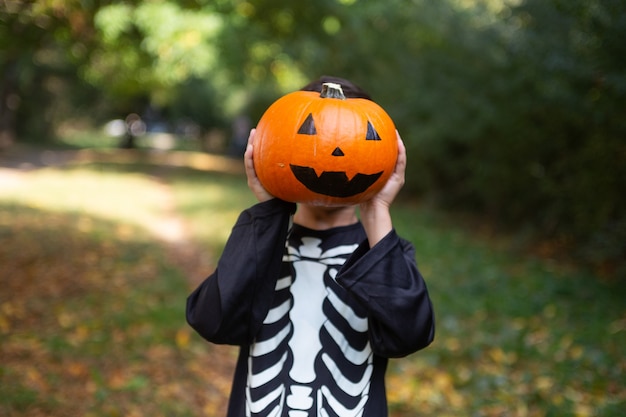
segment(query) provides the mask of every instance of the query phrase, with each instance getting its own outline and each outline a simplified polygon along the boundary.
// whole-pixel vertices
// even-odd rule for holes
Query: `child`
[[[434,319],[428,292],[416,264],[412,245],[398,236],[393,228],[389,208],[404,182],[406,155],[404,146],[398,134],[399,153],[395,170],[385,186],[373,199],[359,205],[359,218],[355,207],[321,207],[289,203],[275,198],[263,188],[254,171],[254,131],[252,129],[244,157],[248,186],[260,202],[242,213],[234,226],[215,271],[187,299],[187,321],[198,333],[210,342],[240,346],[227,417],[274,416],[304,417],[333,416],[385,417],[388,413],[384,379],[388,358],[405,356],[429,345],[434,338]],[[347,97],[370,97],[346,80],[326,77],[302,89],[320,91],[323,82],[341,83]]]

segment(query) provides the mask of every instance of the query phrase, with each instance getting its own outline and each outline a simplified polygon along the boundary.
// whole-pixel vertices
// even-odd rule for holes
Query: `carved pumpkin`
[[[345,97],[339,84],[325,83],[321,93],[308,91],[297,91],[281,97],[268,108],[257,125],[254,156],[255,169],[262,185],[273,195],[286,201],[327,206],[340,206],[353,205],[368,200],[385,185],[395,166],[398,149],[394,123],[384,110],[371,100]]]

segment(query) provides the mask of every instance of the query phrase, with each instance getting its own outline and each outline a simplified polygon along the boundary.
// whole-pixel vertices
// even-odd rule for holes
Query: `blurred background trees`
[[[53,141],[59,127],[69,124],[95,128],[114,118],[124,118],[128,113],[150,114],[172,127],[191,122],[203,132],[213,129],[227,130],[236,117],[245,113],[254,124],[271,101],[323,74],[342,76],[362,85],[393,117],[410,151],[407,193],[429,199],[443,207],[483,214],[500,227],[527,232],[610,273],[620,272],[626,255],[626,54],[626,2],[619,0],[385,0],[319,0],[311,3],[282,0],[136,0],[120,2],[101,0],[0,0],[0,143],[29,140],[44,143]]]

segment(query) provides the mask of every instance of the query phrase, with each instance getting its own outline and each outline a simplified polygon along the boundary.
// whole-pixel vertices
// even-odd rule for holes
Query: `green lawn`
[[[0,356],[0,416],[221,416],[228,392],[235,349],[211,346],[201,340],[184,323],[184,302],[189,291],[210,271],[239,211],[254,202],[242,176],[201,170],[135,165],[95,164],[61,168],[47,168],[9,177],[0,170]],[[415,243],[419,265],[428,283],[437,316],[437,333],[434,345],[407,358],[392,361],[387,383],[393,416],[621,416],[626,406],[626,313],[624,284],[608,284],[588,272],[530,255],[502,237],[494,238],[475,233],[429,208],[407,202],[394,208],[395,224],[401,235]],[[185,223],[185,240],[162,240],[159,228],[174,216]]]
[[[416,207],[400,207],[397,211],[398,229],[415,243],[421,268],[428,282],[437,313],[437,338],[432,347],[398,364],[391,380],[401,387],[407,374],[413,374],[414,390],[399,395],[397,408],[419,410],[420,415],[455,416],[466,415],[495,416],[621,416],[626,404],[626,362],[622,350],[626,343],[626,315],[624,284],[609,286],[593,275],[526,254],[501,239],[482,238],[451,225],[442,217]]]

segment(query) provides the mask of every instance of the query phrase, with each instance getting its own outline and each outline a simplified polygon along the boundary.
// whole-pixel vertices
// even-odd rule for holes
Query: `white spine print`
[[[290,314],[294,329],[294,334],[288,343],[294,355],[294,364],[290,372],[290,377],[295,381],[301,383],[309,383],[315,380],[314,361],[322,346],[318,336],[326,317],[310,313],[320,308],[325,298],[326,292],[322,277],[326,269],[326,265],[310,261],[294,262],[296,277],[307,276],[320,277],[320,279],[296,279],[291,288],[293,299],[293,304]]]

